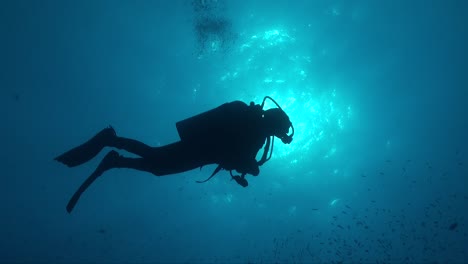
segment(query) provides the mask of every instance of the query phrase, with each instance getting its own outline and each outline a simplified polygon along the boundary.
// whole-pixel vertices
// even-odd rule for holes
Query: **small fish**
[[[457,228],[458,224],[456,221],[455,223],[453,223],[449,226],[449,230],[455,230]]]
[[[336,226],[342,229],[344,229],[343,226],[339,225]]]

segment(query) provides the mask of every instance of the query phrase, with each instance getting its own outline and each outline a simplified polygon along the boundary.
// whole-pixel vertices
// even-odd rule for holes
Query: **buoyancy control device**
[[[213,109],[183,120],[176,123],[177,130],[182,141],[203,143],[216,142],[221,142],[226,138],[224,134],[228,131],[233,130],[240,122],[235,117],[240,115],[235,113],[240,109],[238,104],[246,105],[239,101],[235,102],[227,103]],[[239,184],[244,187],[248,186],[248,182],[245,178],[246,173],[235,176],[232,173],[233,168],[227,168],[223,167],[223,164],[219,164],[210,177],[203,181],[197,181],[198,183],[202,183],[208,181],[222,169],[226,169],[230,171],[231,176],[231,180],[234,179]],[[274,143],[274,136],[268,137],[265,145],[261,159],[256,162],[259,167],[272,158]],[[270,99],[286,116],[289,121],[289,117],[284,112],[274,99],[269,96],[265,96],[261,105],[256,105],[252,101],[248,107],[253,107],[263,112],[263,109],[266,99]],[[288,122],[293,132],[289,135],[282,135],[280,138],[283,143],[287,144],[291,143],[294,132],[294,128],[291,122]]]

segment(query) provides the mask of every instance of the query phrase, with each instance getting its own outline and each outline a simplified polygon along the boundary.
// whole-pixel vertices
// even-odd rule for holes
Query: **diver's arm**
[[[246,173],[248,173],[254,176],[258,176],[260,172],[258,163],[254,157],[251,161],[250,159],[249,166],[250,164],[249,169],[250,170]]]
[[[267,156],[270,149],[270,138],[268,137],[261,140],[257,139],[255,143],[248,144],[249,148],[243,152],[246,154],[242,156],[245,157],[241,163],[236,167],[240,168],[235,170],[241,173],[246,173],[250,174],[254,176],[258,176],[260,172],[259,167],[263,165],[269,159]],[[257,155],[265,141],[266,141],[264,148],[264,152],[259,162],[255,159]]]

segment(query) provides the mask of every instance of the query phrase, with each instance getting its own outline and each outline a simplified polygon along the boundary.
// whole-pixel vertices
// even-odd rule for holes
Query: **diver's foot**
[[[96,169],[96,173],[100,174],[99,175],[106,171],[110,169],[115,168],[116,161],[120,156],[117,151],[113,150],[109,151],[111,152],[108,152]]]
[[[98,133],[95,137],[96,137],[100,140],[105,142],[106,144],[110,144],[108,143],[117,136],[116,135],[115,129],[111,126],[107,126],[109,127],[105,128]]]
[[[88,141],[92,141],[95,143],[99,143],[103,145],[107,145],[111,143],[114,138],[116,137],[116,133],[113,127],[111,126],[109,126],[103,129],[99,132],[92,138]]]
[[[102,130],[89,140],[83,144],[70,150],[59,156],[54,159],[70,167],[78,166],[90,160],[94,157],[106,146],[111,145],[112,141],[116,136],[116,133],[112,126],[110,126]]]

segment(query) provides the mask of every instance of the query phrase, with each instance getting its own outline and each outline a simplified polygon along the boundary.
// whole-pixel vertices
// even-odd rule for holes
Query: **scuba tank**
[[[183,120],[176,123],[176,127],[179,135],[182,141],[203,143],[212,142],[220,138],[220,135],[224,135],[228,131],[235,129],[236,122],[233,122],[233,118],[238,111],[243,108],[246,107],[244,103],[237,101],[236,102],[226,103],[220,106]]]

